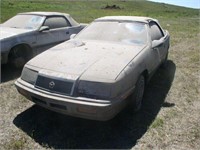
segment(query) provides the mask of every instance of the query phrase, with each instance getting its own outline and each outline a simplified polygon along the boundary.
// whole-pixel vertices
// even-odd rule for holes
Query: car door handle
[[[66,34],[69,34],[69,31],[67,31]]]

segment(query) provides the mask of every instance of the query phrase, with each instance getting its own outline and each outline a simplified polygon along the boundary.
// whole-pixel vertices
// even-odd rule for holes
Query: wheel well
[[[11,58],[13,54],[14,49],[19,48],[20,52],[21,50],[23,54],[27,59],[29,59],[33,56],[33,52],[31,47],[27,44],[20,44],[18,45],[14,45],[16,46],[12,47],[9,53],[8,58]]]

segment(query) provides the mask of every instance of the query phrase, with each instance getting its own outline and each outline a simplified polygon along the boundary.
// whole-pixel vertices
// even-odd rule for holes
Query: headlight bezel
[[[77,88],[78,94],[78,95],[82,97],[97,99],[109,99],[111,92],[111,85],[108,83],[99,82],[93,81],[89,81],[81,80],[81,82],[80,80]]]
[[[21,78],[22,80],[34,85],[37,79],[38,73],[38,71],[31,69],[27,67],[24,67],[21,74]]]

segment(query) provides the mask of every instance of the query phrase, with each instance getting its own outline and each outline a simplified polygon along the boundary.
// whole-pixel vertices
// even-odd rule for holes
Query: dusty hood
[[[33,30],[22,29],[14,28],[4,27],[0,27],[0,40],[14,36],[25,33],[30,32]]]
[[[139,46],[116,44],[112,43],[112,44],[105,42],[92,42],[68,41],[57,46],[39,55],[30,61],[29,61],[27,65],[34,66],[41,69],[38,70],[49,70],[54,72],[58,72],[70,75],[73,75],[83,79],[92,80],[95,78],[99,78],[103,79],[114,80],[117,76],[130,61],[145,47],[143,46]]]

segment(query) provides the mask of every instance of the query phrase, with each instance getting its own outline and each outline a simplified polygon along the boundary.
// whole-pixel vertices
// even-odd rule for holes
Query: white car
[[[20,13],[0,25],[0,29],[1,57],[1,64],[5,64],[11,62],[16,67],[22,67],[25,63],[28,60],[37,54],[57,44],[69,39],[71,34],[75,34],[82,30],[87,24],[80,24],[75,21],[69,14],[54,12],[28,12],[26,13]]]
[[[151,18],[143,17],[113,16],[100,18],[94,21],[72,39],[54,47],[37,56],[28,62],[23,69],[21,77],[14,83],[21,94],[37,104],[57,112],[78,117],[97,120],[107,120],[112,118],[129,103],[136,112],[141,108],[145,86],[157,68],[166,62],[168,54],[169,44],[169,33],[161,28],[157,20]],[[127,99],[130,95],[132,99]]]

